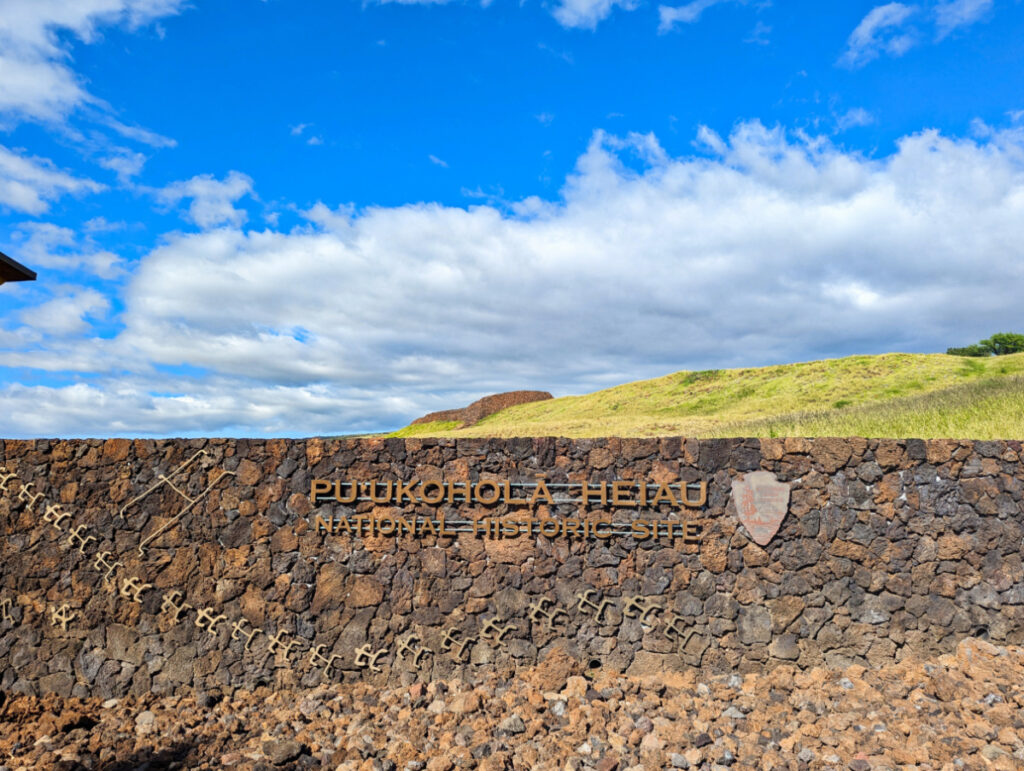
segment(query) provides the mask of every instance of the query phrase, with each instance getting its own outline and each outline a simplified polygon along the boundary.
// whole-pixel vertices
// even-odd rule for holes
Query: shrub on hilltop
[[[982,340],[978,343],[964,347],[952,347],[947,349],[947,354],[961,356],[978,357],[997,356],[1024,352],[1024,334],[1010,333],[997,333],[986,339]]]

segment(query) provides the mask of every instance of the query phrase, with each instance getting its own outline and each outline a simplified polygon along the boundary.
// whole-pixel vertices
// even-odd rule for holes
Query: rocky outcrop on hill
[[[490,415],[510,407],[522,404],[552,399],[552,394],[542,391],[520,390],[491,395],[482,398],[463,408],[433,412],[413,421],[412,425],[443,421],[459,421],[462,427],[470,426]]]
[[[834,769],[861,771],[888,769],[1018,769],[1024,766],[1024,650],[967,638],[950,654],[926,661],[908,660],[874,669],[856,665],[842,669],[781,667],[761,673],[706,676],[695,670],[639,680],[601,669],[581,673],[574,659],[555,650],[540,665],[512,680],[499,670],[475,686],[459,681],[439,681],[381,689],[369,683],[337,684],[296,693],[238,691],[228,699],[210,692],[104,700],[17,695],[0,693],[0,767],[11,769],[119,769],[140,768],[337,769],[341,771],[449,771],[463,768],[640,771],[647,769]]]

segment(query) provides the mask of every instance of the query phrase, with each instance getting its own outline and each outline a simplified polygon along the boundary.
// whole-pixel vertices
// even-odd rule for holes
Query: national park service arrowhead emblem
[[[790,495],[790,488],[788,484],[777,481],[774,475],[767,471],[755,471],[733,480],[732,489],[736,509],[739,519],[756,543],[762,546],[767,545],[777,532],[788,510]]]

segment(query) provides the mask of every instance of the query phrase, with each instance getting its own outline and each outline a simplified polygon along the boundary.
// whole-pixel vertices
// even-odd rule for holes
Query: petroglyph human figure
[[[594,602],[594,598],[599,594],[593,589],[589,589],[576,595],[578,600],[577,607],[577,611],[587,614],[596,611],[595,616],[595,621],[601,623],[603,614],[609,607],[613,607],[613,603],[606,598],[602,599],[599,604]]]
[[[677,614],[673,614],[666,624],[663,631],[664,636],[669,639],[678,639],[680,650],[683,648],[696,631],[692,626],[685,626],[686,622],[685,618]]]
[[[385,647],[373,652],[371,652],[369,643],[356,650],[355,665],[360,668],[367,669],[373,672],[382,672],[383,670],[376,664],[382,657],[387,655],[388,651]]]
[[[6,493],[9,482],[17,479],[17,475],[10,471],[5,467],[0,467],[0,492]]]
[[[99,572],[103,572],[102,580],[106,584],[110,584],[112,576],[118,567],[123,567],[123,563],[119,561],[109,562],[113,555],[110,551],[104,551],[97,556],[93,564],[94,568]]]
[[[278,630],[277,634],[269,640],[267,652],[270,654],[276,654],[278,658],[286,661],[291,649],[300,643],[296,640],[291,640],[285,643],[284,638],[290,634],[284,630]]]
[[[470,645],[477,642],[478,638],[472,636],[460,641],[459,638],[463,631],[455,627],[451,627],[446,629],[443,635],[441,645],[442,650],[446,652],[452,652],[453,656],[457,661],[461,661],[466,651]]]
[[[90,535],[83,537],[82,533],[89,528],[85,525],[81,525],[69,532],[69,536],[66,542],[68,546],[77,546],[80,553],[84,555],[86,546],[91,542],[96,542],[97,540],[94,536]]]
[[[244,645],[244,650],[248,651],[255,636],[261,634],[261,630],[257,629],[247,633],[242,628],[249,623],[246,618],[242,618],[232,626],[231,635],[231,640],[237,640],[244,637],[246,641]]]
[[[625,597],[625,604],[623,610],[623,614],[628,617],[639,617],[642,622],[648,623],[650,615],[662,611],[662,606],[646,597],[639,595]]]
[[[77,613],[71,610],[69,604],[66,603],[58,608],[51,608],[50,612],[51,616],[51,626],[61,625],[62,631],[67,631],[67,625],[77,617]]]
[[[197,611],[197,616],[194,622],[195,626],[202,629],[205,628],[212,638],[217,636],[216,626],[220,623],[227,621],[226,615],[220,614],[215,615],[216,611],[212,608],[207,607]]]
[[[343,657],[337,654],[332,654],[328,657],[323,653],[326,649],[326,645],[321,644],[310,650],[310,664],[315,667],[321,667],[326,678],[330,679],[333,673],[334,661]]]
[[[71,514],[64,511],[60,504],[48,504],[42,516],[43,520],[51,524],[58,530],[64,530],[60,523],[71,518]]]
[[[14,621],[11,611],[13,604],[11,598],[0,598],[0,623],[13,623]]]
[[[548,611],[547,606],[554,606],[554,601],[546,597],[541,597],[535,602],[530,604],[528,609],[530,619],[535,623],[546,623],[549,629],[554,629],[555,621],[561,614],[568,622],[568,613],[563,609],[559,607],[553,607]]]
[[[135,577],[129,577],[123,581],[120,591],[120,596],[126,599],[129,599],[137,603],[141,602],[141,595],[145,590],[154,588],[151,584],[146,583],[140,584],[139,580]],[[211,634],[212,632],[212,624],[211,626]]]
[[[161,612],[170,613],[172,620],[177,621],[183,612],[194,608],[191,605],[183,602],[183,594],[179,591],[173,591],[164,597],[161,606]]]
[[[504,626],[500,626],[496,618],[490,618],[485,621],[481,633],[481,637],[486,638],[495,643],[500,643],[507,634],[518,629],[517,626],[510,624]]]
[[[36,502],[43,497],[43,493],[34,493],[28,492],[34,488],[33,482],[21,487],[18,496],[19,500],[27,502],[27,508],[30,509],[35,506]]]
[[[399,645],[397,653],[399,659],[404,660],[409,657],[413,666],[419,670],[422,658],[429,653],[433,653],[432,650],[421,645],[421,640],[416,634],[409,634],[404,641],[399,641]]]

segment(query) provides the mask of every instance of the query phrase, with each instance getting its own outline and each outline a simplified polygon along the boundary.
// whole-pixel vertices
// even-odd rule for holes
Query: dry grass
[[[697,437],[742,436],[830,436],[1024,438],[1024,354],[976,360],[939,354],[884,354],[747,369],[682,372],[651,380],[633,382],[591,394],[522,405],[501,411],[464,430],[442,423],[406,427],[393,436],[565,436],[570,437],[683,435]]]

